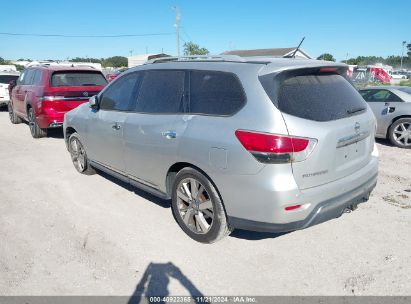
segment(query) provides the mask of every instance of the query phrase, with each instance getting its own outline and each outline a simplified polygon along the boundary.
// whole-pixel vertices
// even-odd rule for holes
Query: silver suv
[[[234,228],[258,231],[281,232],[302,229],[338,217],[346,211],[354,210],[358,204],[367,200],[377,181],[378,153],[374,143],[375,123],[374,115],[361,96],[345,78],[347,65],[314,60],[249,58],[215,56],[159,59],[125,72],[90,101],[66,114],[64,124],[65,139],[75,167],[80,173],[90,174],[98,169],[165,199],[170,199],[174,217],[184,232],[196,241],[211,243],[230,233]]]

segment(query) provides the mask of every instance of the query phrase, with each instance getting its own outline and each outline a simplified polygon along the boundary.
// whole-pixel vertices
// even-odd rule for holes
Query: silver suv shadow
[[[198,242],[212,243],[227,235],[235,228],[269,232],[283,232],[305,228],[338,217],[347,210],[354,210],[358,204],[367,200],[377,181],[378,155],[374,142],[375,118],[367,104],[345,77],[347,65],[322,61],[280,58],[243,58],[235,56],[209,56],[204,57],[162,58],[129,70],[116,79],[89,102],[67,113],[64,122],[65,140],[75,167],[80,173],[89,174],[96,168],[162,198],[172,199],[172,211],[178,223],[185,233]]]

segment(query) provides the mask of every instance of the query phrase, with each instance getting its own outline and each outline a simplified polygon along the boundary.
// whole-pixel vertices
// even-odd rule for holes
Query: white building
[[[148,54],[136,55],[128,57],[128,66],[129,68],[144,64],[146,61],[157,58],[164,57],[169,57],[169,55],[162,53],[158,53],[156,54]]]
[[[5,71],[16,72],[17,70],[15,65],[0,65],[0,71]]]
[[[221,54],[226,55],[237,55],[243,57],[250,57],[254,56],[265,57],[287,57],[293,55],[296,50],[296,47],[293,47],[289,48],[279,48],[263,49],[241,50],[237,50],[227,51]],[[297,58],[312,59],[312,57],[306,53],[303,49],[299,48],[296,53],[295,56]]]

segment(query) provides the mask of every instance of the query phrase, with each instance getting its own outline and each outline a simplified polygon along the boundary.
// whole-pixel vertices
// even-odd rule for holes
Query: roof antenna
[[[295,58],[295,56],[299,49],[305,39],[305,37],[303,37],[301,41],[297,47],[294,52],[289,58]]]

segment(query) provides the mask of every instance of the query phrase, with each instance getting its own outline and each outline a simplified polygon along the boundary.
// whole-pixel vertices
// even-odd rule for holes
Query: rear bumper
[[[368,201],[370,194],[377,184],[377,175],[374,175],[364,183],[348,192],[331,199],[326,200],[316,205],[316,206],[304,220],[287,223],[280,223],[282,224],[260,222],[234,217],[229,217],[229,222],[234,228],[254,231],[279,233],[303,229],[310,227],[341,216],[347,209],[354,210],[358,204]]]
[[[59,113],[55,112],[57,113],[53,113],[53,115],[47,114],[42,113],[36,117],[38,125],[42,128],[46,128],[61,127],[63,126],[64,116],[65,113]]]

